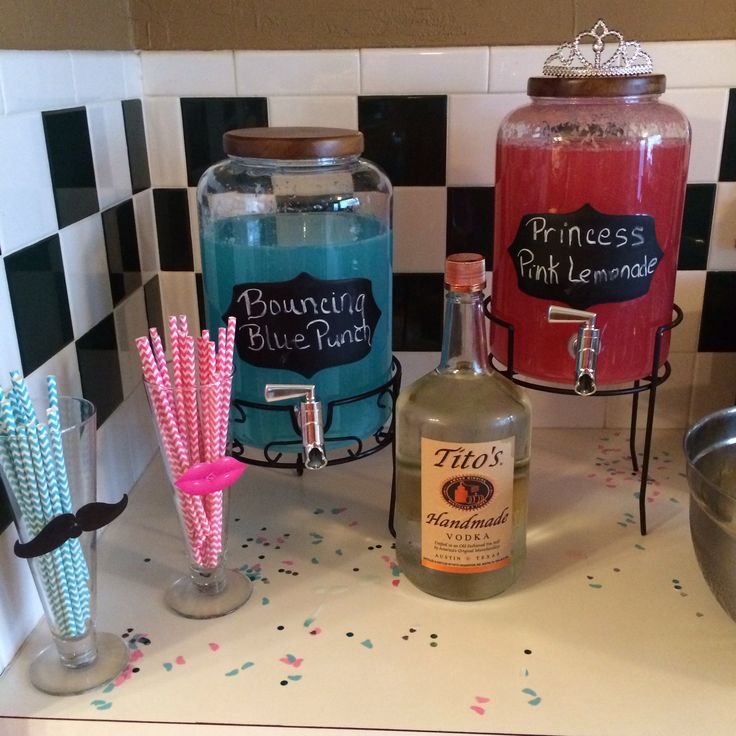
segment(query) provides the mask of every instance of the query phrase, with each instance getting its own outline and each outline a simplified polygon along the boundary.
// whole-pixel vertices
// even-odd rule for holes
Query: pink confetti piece
[[[288,566],[292,566],[294,565],[294,561],[292,560],[282,560],[281,563]]]
[[[471,710],[480,715],[484,715],[485,713],[485,709],[480,706],[475,705],[471,705],[470,708]]]
[[[208,645],[210,649],[210,650],[214,652],[219,650],[220,646],[219,644],[214,642],[210,642]]]
[[[181,655],[177,656],[177,657],[175,661],[177,665],[182,665],[186,664],[186,662],[185,658]]]
[[[490,700],[490,698],[482,696],[475,696],[475,698],[476,702],[481,703],[488,703]]]
[[[292,666],[296,668],[300,667],[303,662],[303,658],[296,658],[294,655],[288,654],[285,657],[279,658],[279,661],[285,664]]]
[[[400,581],[399,579],[396,579],[392,580],[392,586],[394,587],[398,587],[400,583]]]

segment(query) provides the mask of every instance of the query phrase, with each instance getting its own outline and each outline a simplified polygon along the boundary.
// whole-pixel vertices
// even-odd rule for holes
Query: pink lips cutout
[[[191,495],[205,495],[217,491],[223,490],[236,482],[247,466],[229,455],[216,461],[199,463],[189,468],[175,483],[180,490]]]

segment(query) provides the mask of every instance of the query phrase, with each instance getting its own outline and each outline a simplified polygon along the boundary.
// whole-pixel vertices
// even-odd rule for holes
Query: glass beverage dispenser
[[[391,185],[382,170],[362,157],[363,137],[359,131],[325,128],[255,128],[229,131],[224,135],[224,149],[229,158],[207,169],[198,186],[203,276],[208,326],[211,331],[224,326],[230,314],[237,318],[233,394],[234,414],[233,434],[236,445],[279,451],[302,451],[299,429],[291,412],[277,411],[267,401],[305,397],[300,416],[320,424],[319,405],[324,405],[326,448],[344,446],[378,431],[390,415],[392,405],[375,394],[342,404],[340,400],[371,392],[390,380],[392,360],[391,345]]]
[[[674,290],[689,152],[690,132],[688,121],[679,111],[658,101],[665,88],[665,76],[652,73],[652,61],[636,42],[628,42],[601,21],[546,59],[543,76],[528,79],[530,104],[509,114],[502,123],[497,142],[495,232],[492,314],[513,326],[515,354],[508,356],[509,329],[495,322],[491,328],[491,351],[497,360],[520,374],[544,381],[572,385],[577,394],[593,394],[598,386],[628,383],[651,374],[656,329],[671,322]],[[661,364],[668,358],[669,331],[661,345]]]

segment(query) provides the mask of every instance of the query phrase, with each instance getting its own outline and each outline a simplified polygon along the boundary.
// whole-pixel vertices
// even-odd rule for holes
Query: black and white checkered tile
[[[511,49],[390,50],[298,52],[152,52],[143,54],[95,52],[1,52],[0,166],[0,379],[19,367],[33,386],[55,371],[68,392],[80,392],[99,406],[101,494],[113,497],[131,487],[155,448],[132,340],[151,324],[161,326],[163,315],[181,312],[201,321],[202,287],[194,188],[205,167],[222,158],[221,135],[230,128],[258,125],[328,125],[360,128],[366,137],[365,155],[386,169],[394,185],[394,346],[410,378],[433,366],[441,335],[442,271],[445,254],[469,249],[482,251],[492,267],[494,138],[501,118],[524,101],[523,84],[545,56],[545,49],[522,47]],[[733,401],[736,356],[736,128],[736,72],[723,72],[717,81],[679,60],[677,44],[655,44],[666,63],[671,88],[664,97],[691,117],[694,135],[676,298],[686,313],[686,324],[675,333],[672,350],[673,377],[663,389],[658,418],[660,426],[682,427],[706,410]],[[538,425],[626,426],[629,407],[609,401],[584,401],[578,412],[562,411],[557,399],[534,395]],[[736,69],[736,50],[715,42],[702,42],[687,53],[721,55],[719,69]]]

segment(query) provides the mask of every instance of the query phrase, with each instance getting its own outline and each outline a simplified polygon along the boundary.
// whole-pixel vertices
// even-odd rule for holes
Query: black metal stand
[[[394,409],[400,388],[402,371],[400,362],[393,356],[390,379],[385,383],[369,391],[343,398],[331,400],[326,404],[324,431],[326,443],[338,443],[345,446],[336,449],[344,454],[335,456],[331,450],[327,465],[339,465],[369,456],[394,443],[395,415]],[[232,455],[238,460],[257,466],[293,469],[301,476],[305,467],[302,449],[302,439],[293,405],[280,405],[252,402],[236,399],[232,401],[233,421],[235,426],[246,423],[248,409],[286,413],[289,417],[294,435],[293,439],[273,441],[264,447],[260,457],[246,454],[256,448],[247,447],[237,440],[233,442]],[[385,424],[368,438],[360,438],[356,436],[328,436],[336,407],[370,399],[374,396],[378,407],[391,413]]]
[[[666,361],[660,366],[663,335],[681,323],[684,314],[677,304],[673,304],[674,320],[657,328],[654,338],[652,366],[650,375],[634,381],[632,385],[621,388],[599,390],[593,396],[607,396],[632,395],[632,405],[629,443],[633,472],[639,471],[636,448],[637,423],[639,404],[639,395],[647,390],[649,394],[643,453],[639,499],[639,517],[641,534],[646,536],[646,488],[649,480],[648,473],[650,459],[657,388],[668,379],[671,373],[671,367]],[[490,359],[493,367],[515,383],[529,389],[564,395],[576,395],[571,388],[541,384],[521,376],[515,372],[513,363],[515,335],[515,330],[513,325],[493,315],[490,310],[490,297],[485,302],[484,311],[489,320],[507,330],[507,345],[508,365],[502,368],[491,354]]]

